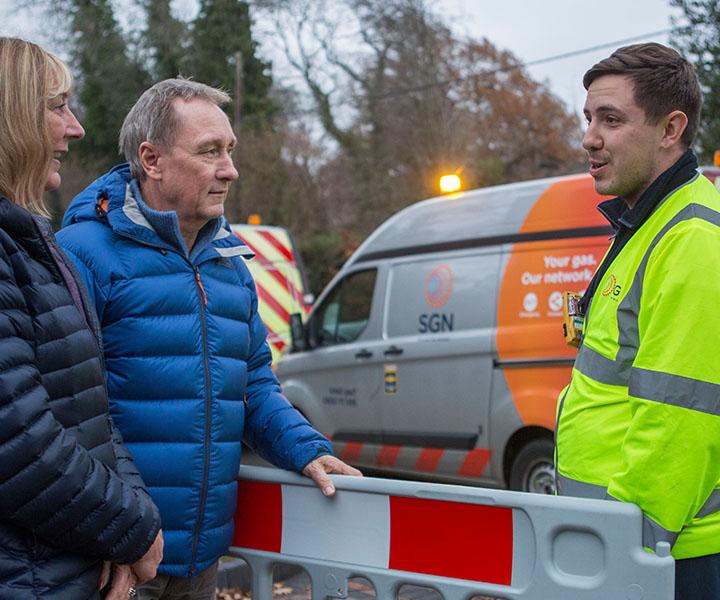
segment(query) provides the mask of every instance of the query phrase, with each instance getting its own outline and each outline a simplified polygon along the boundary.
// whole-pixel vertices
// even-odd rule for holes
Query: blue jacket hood
[[[132,178],[128,163],[123,163],[114,167],[109,171],[98,178],[72,200],[64,215],[62,227],[66,227],[71,224],[84,221],[101,220],[96,208],[98,199],[103,196],[109,197],[124,197],[126,187]]]
[[[139,183],[132,177],[128,163],[123,163],[116,166],[97,179],[71,201],[63,218],[63,228],[80,222],[95,221],[105,224],[118,233],[142,242],[169,250],[187,252],[181,236],[175,211],[164,212],[153,210],[142,199]],[[211,221],[200,230],[196,244],[192,251],[193,259],[201,258],[240,256],[250,260],[254,255],[253,251],[234,234],[223,216]],[[102,198],[107,201],[100,205]]]

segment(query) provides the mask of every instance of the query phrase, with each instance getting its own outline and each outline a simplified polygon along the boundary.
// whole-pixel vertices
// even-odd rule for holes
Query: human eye
[[[620,123],[621,123],[621,119],[615,115],[609,114],[605,116],[605,122],[609,125],[616,125]]]
[[[67,98],[64,94],[53,98],[50,98],[47,102],[47,106],[49,110],[56,112],[63,112],[67,106]]]

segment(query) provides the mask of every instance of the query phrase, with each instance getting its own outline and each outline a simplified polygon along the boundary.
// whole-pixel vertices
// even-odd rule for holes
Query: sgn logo
[[[601,293],[605,297],[611,296],[611,299],[616,299],[620,295],[622,290],[622,286],[617,283],[617,277],[612,273],[609,277],[605,286]]]
[[[434,267],[427,275],[424,282],[424,294],[427,304],[436,310],[442,308],[451,298],[454,286],[454,272],[448,264],[441,264]],[[419,316],[418,333],[435,333],[445,331],[454,331],[454,313],[436,312],[424,313]]]

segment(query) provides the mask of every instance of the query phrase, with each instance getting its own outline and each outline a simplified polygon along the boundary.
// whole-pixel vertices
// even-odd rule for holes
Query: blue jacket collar
[[[174,211],[157,211],[149,207],[143,200],[138,182],[131,177],[128,164],[116,166],[89,186],[72,201],[64,218],[64,225],[85,220],[100,220],[106,222],[117,234],[132,238],[142,243],[178,253],[187,257],[188,253],[180,231],[177,215]],[[220,257],[244,256],[247,260],[255,255],[231,230],[224,216],[209,221],[200,231],[190,258],[194,263]]]

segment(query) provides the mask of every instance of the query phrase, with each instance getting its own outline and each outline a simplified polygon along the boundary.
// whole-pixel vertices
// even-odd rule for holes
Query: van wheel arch
[[[516,431],[507,442],[503,460],[503,472],[506,485],[508,489],[519,491],[528,491],[524,482],[526,478],[528,469],[535,469],[542,473],[547,473],[548,469],[552,469],[554,441],[552,430],[537,426],[530,426]]]

